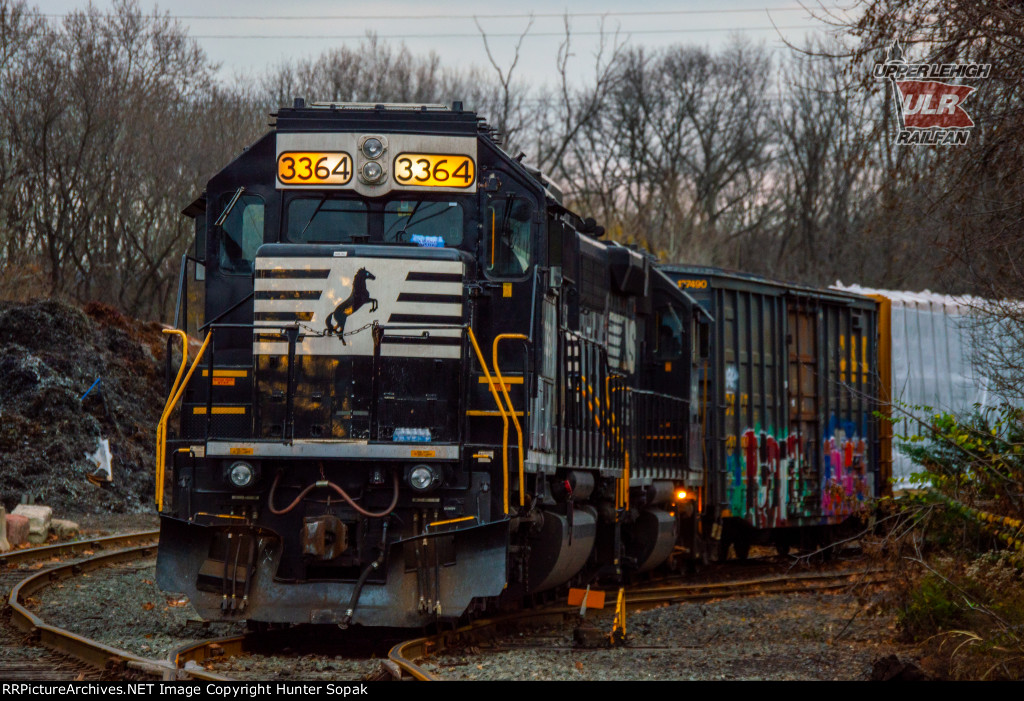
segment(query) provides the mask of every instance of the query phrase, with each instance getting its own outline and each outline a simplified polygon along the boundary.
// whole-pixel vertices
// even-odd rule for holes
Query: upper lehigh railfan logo
[[[976,88],[931,80],[911,80],[915,78],[987,78],[991,71],[991,64],[908,64],[904,59],[898,41],[893,41],[884,64],[876,64],[873,73],[875,78],[889,80],[899,122],[895,144],[900,145],[965,145],[975,123],[961,105]]]

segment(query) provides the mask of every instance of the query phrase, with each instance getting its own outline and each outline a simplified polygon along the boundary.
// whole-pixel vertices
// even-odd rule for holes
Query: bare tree
[[[771,139],[767,90],[772,65],[764,50],[737,42],[717,55],[701,49],[674,47],[653,53],[637,47],[626,52],[617,60],[611,89],[602,109],[581,129],[580,138],[574,145],[574,161],[592,168],[578,177],[583,186],[578,199],[609,215],[610,231],[623,239],[644,244],[671,260],[729,264],[735,259],[735,241],[760,225],[771,208],[766,189]]]
[[[136,314],[157,315],[168,302],[176,254],[184,247],[187,233],[177,211],[198,186],[200,174],[212,166],[190,171],[180,159],[194,141],[196,109],[214,89],[214,67],[181,27],[165,15],[142,13],[133,0],[118,0],[109,16],[93,7],[69,14],[61,23],[47,22],[35,11],[23,10],[36,29],[3,63],[2,118],[6,147],[21,170],[17,182],[4,184],[4,198],[18,214],[5,219],[4,237],[19,241],[35,263],[33,289],[81,300],[100,299]],[[227,156],[223,149],[204,154],[211,159]]]

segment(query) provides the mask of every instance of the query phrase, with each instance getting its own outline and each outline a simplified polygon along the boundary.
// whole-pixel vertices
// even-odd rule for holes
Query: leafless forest
[[[575,210],[596,217],[618,241],[639,243],[666,260],[712,264],[816,284],[840,280],[882,287],[971,292],[994,298],[1020,297],[1024,279],[1024,243],[1019,235],[1024,197],[1021,143],[1024,130],[1024,11],[1018,3],[864,0],[852,26],[819,14],[833,27],[827,38],[775,53],[740,38],[718,51],[683,45],[653,51],[608,30],[599,56],[577,52],[569,23],[546,86],[526,84],[509,63],[457,68],[372,38],[241,80],[226,80],[175,20],[122,0],[113,15],[89,8],[60,20],[50,19],[20,0],[0,0],[0,297],[52,296],[109,303],[137,316],[159,318],[174,301],[179,257],[191,236],[179,212],[217,169],[265,130],[268,113],[299,95],[309,100],[431,102],[464,101],[503,133],[507,149],[550,174]],[[977,126],[965,147],[894,147],[891,99],[870,71],[897,37],[913,62],[972,61],[994,64],[966,105]],[[570,65],[590,65],[587,81],[568,80]]]

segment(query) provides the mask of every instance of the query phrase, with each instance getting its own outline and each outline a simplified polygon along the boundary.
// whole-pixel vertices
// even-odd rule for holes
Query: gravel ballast
[[[151,559],[97,570],[51,586],[41,591],[35,612],[47,622],[120,649],[153,659],[166,659],[171,651],[189,642],[216,637],[241,634],[244,630],[244,624],[203,623],[185,599],[162,592],[155,583],[155,562]]]
[[[875,660],[893,653],[904,659],[913,653],[892,641],[895,627],[891,617],[871,614],[854,596],[837,594],[792,594],[673,605],[630,615],[627,625],[628,645],[614,649],[572,649],[571,629],[539,631],[540,636],[521,634],[495,640],[494,650],[470,648],[471,654],[441,656],[421,663],[424,669],[449,680],[869,680]],[[542,646],[559,649],[513,649],[519,645]],[[611,628],[607,620],[597,620],[598,627]]]
[[[611,649],[573,649],[571,626],[507,635],[487,644],[421,661],[423,667],[444,680],[869,680],[875,661],[894,654],[903,660],[915,660],[915,649],[895,643],[895,619],[878,613],[878,607],[850,594],[809,594],[803,593],[678,604],[629,615],[627,646]],[[152,559],[96,571],[43,590],[36,610],[46,621],[146,657],[165,658],[173,650],[194,640],[241,634],[244,624],[204,624],[181,599],[158,590]],[[372,657],[367,648],[339,654],[337,649],[312,649],[304,642],[291,648],[282,646],[281,655],[246,655],[217,662],[215,670],[232,678],[255,680],[358,680],[380,667],[380,656]],[[608,617],[593,619],[602,630],[611,627]],[[313,630],[319,641],[328,638]]]

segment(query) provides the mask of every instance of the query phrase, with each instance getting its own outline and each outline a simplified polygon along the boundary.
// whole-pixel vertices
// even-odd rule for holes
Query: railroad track
[[[171,679],[181,678],[182,673],[165,661],[148,659],[89,639],[48,623],[28,609],[32,596],[51,584],[106,566],[152,556],[159,532],[154,530],[91,539],[15,551],[0,557],[0,585],[6,597],[5,620],[0,627],[0,677],[6,680],[27,679],[66,680],[112,678],[148,678]],[[219,680],[225,678],[190,669],[189,677]],[[35,574],[25,574],[37,568]]]
[[[856,585],[880,584],[891,580],[890,573],[880,569],[855,571],[767,576],[736,581],[694,584],[658,584],[633,587],[626,590],[625,603],[628,611],[636,611],[685,602],[696,602],[770,594],[789,594],[839,590]],[[532,628],[555,625],[576,625],[580,611],[577,607],[552,606],[540,610],[520,612],[497,618],[479,621],[455,630],[404,642],[392,647],[386,668],[393,678],[432,681],[440,679],[416,662],[455,648],[463,648],[494,637],[498,630],[509,627]],[[550,645],[519,644],[515,648],[561,649]],[[605,611],[599,618],[610,619],[610,612]]]
[[[628,610],[639,610],[667,604],[770,594],[801,593],[842,589],[855,584],[878,584],[889,580],[889,573],[882,569],[766,576],[734,581],[694,584],[669,584],[638,587],[628,591],[626,602]]]
[[[881,568],[855,571],[762,576],[733,581],[694,584],[666,582],[639,585],[627,589],[625,600],[628,611],[637,611],[677,603],[773,594],[833,591],[857,585],[881,584],[889,580],[892,575]],[[417,662],[453,649],[468,647],[497,636],[499,632],[511,629],[535,629],[546,626],[574,625],[578,620],[579,608],[560,605],[551,605],[472,622],[457,629],[401,642],[393,646],[382,666],[378,679],[433,681],[440,679]],[[252,652],[257,647],[251,634],[199,642],[180,648],[171,658],[177,668],[199,668],[215,660]],[[610,618],[612,612],[605,610],[598,618]],[[548,644],[534,647],[552,648]],[[515,647],[532,647],[528,644]]]

